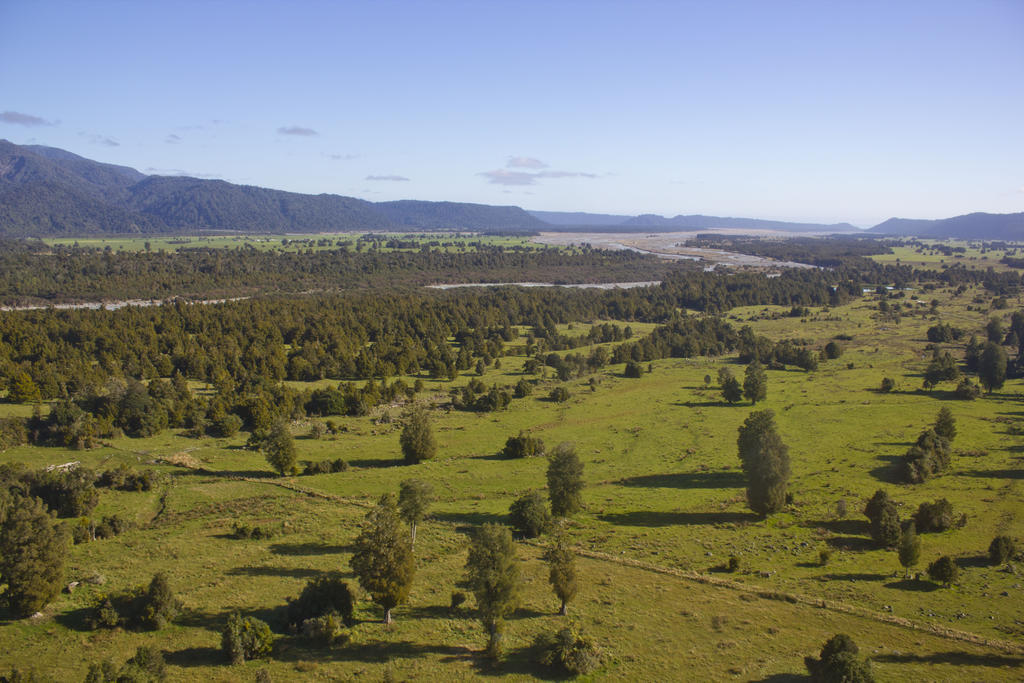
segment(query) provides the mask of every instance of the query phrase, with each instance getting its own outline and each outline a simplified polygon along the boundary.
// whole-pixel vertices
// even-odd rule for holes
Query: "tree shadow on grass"
[[[699,472],[644,475],[625,478],[615,482],[620,485],[634,487],[670,488],[687,489],[740,488],[746,485],[745,477],[741,471],[719,471],[717,472]]]
[[[855,536],[842,536],[827,539],[826,543],[835,549],[849,551],[865,551],[875,549],[876,545],[872,539]]]
[[[287,623],[287,607],[284,603],[275,607],[251,610],[238,609],[219,612],[199,610],[187,610],[174,619],[174,623],[179,626],[208,630],[219,634],[226,624],[230,615],[236,612],[243,617],[251,617],[266,622],[275,632],[283,633]]]
[[[905,483],[903,479],[900,467],[903,461],[903,456],[891,455],[883,455],[876,458],[887,463],[869,471],[870,475],[881,482],[889,484],[898,484]]]
[[[987,554],[986,554],[955,558],[957,565],[961,568],[982,568],[991,566],[990,560]]]
[[[483,512],[442,512],[440,513],[432,513],[430,518],[443,522],[451,523],[455,525],[455,530],[461,533],[471,533],[477,527],[485,523],[507,523],[507,517],[503,514]]]
[[[1014,480],[1024,479],[1024,469],[995,469],[991,470],[973,470],[961,472],[959,474],[972,477],[983,478],[1016,479]]]
[[[266,470],[212,470],[204,468],[185,470],[176,474],[179,476],[186,476],[188,475],[233,478],[242,477],[260,479],[269,479],[279,477],[277,473]]]
[[[939,664],[951,664],[965,666],[1007,667],[1018,668],[1024,666],[1024,657],[990,654],[980,654],[952,651],[921,655],[909,653],[905,654],[884,654],[874,655],[870,658],[876,661],[890,663],[916,663]]]
[[[218,666],[226,664],[230,661],[227,656],[220,648],[210,647],[191,647],[176,651],[164,653],[164,659],[169,664],[185,668],[204,666]]]
[[[356,646],[343,646],[331,648],[311,647],[303,639],[293,638],[281,642],[281,646],[276,649],[274,658],[279,661],[290,662],[309,660],[342,662],[385,663],[398,659],[419,659],[429,655],[443,655],[442,661],[466,661],[472,659],[472,651],[462,646],[452,646],[434,645],[408,641],[385,641],[381,640],[361,642]]]
[[[651,511],[635,511],[635,512],[598,515],[600,520],[618,525],[655,527],[660,526],[683,525],[702,525],[750,523],[755,522],[761,519],[758,515],[750,512],[677,512]]]
[[[870,531],[869,523],[865,520],[845,519],[840,520],[831,520],[809,521],[802,525],[808,528],[822,528],[836,534],[855,535],[869,535]]]
[[[805,675],[786,673],[782,673],[778,674],[774,674],[762,679],[752,680],[751,683],[804,683],[812,680],[809,676]]]
[[[54,620],[69,630],[84,632],[92,631],[87,622],[88,618],[94,611],[91,607],[83,607],[54,615]],[[2,617],[9,616],[13,622],[14,614],[0,614],[0,624],[9,623]]]
[[[909,578],[899,580],[884,584],[884,587],[900,590],[918,592],[932,592],[941,588],[941,586],[932,582]]]
[[[276,543],[269,546],[270,552],[277,555],[290,556],[317,556],[346,553],[354,550],[353,544],[335,545],[312,542],[306,543]]]
[[[301,568],[269,567],[263,566],[261,567],[236,567],[226,572],[228,575],[235,576],[268,577],[311,578],[323,573],[315,569]]]
[[[364,468],[385,468],[401,466],[406,464],[403,459],[389,458],[391,459],[375,458],[366,458],[355,460],[349,460],[348,463],[351,467]]]
[[[867,573],[831,573],[823,575],[823,578],[836,581],[849,581],[853,582],[862,581],[879,581],[890,578],[891,574]]]
[[[474,617],[472,609],[467,609],[464,605],[454,609],[449,606],[443,605],[432,605],[428,606],[413,606],[401,608],[395,611],[396,619],[466,619]]]

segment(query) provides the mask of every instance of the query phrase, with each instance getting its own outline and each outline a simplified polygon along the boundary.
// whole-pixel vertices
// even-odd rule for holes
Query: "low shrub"
[[[268,625],[263,621],[253,617],[242,617],[236,612],[230,615],[222,633],[222,649],[233,664],[240,664],[247,660],[257,659],[268,656],[272,649],[274,637]]]
[[[534,646],[538,652],[538,662],[572,676],[584,675],[597,669],[601,663],[601,653],[592,641],[580,634],[574,625],[554,632],[539,633],[534,642]]]

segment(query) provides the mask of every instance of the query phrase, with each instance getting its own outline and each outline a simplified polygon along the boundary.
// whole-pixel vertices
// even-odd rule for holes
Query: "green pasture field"
[[[282,235],[166,236],[128,236],[85,238],[48,238],[43,240],[46,244],[53,245],[78,246],[83,248],[104,249],[108,247],[115,251],[138,252],[147,250],[175,252],[184,248],[216,248],[233,249],[241,247],[289,252],[335,249],[344,246],[354,250],[359,238],[368,232],[308,235]],[[489,246],[510,247],[520,246],[533,250],[552,247],[543,247],[531,242],[528,237],[477,235],[463,232],[439,233],[378,233],[373,234],[408,241],[414,241],[421,245],[439,241],[442,245],[431,247],[451,251],[473,251],[475,242]],[[397,250],[382,246],[380,251],[393,251]]]
[[[880,263],[892,265],[897,263],[917,268],[933,270],[960,265],[969,269],[984,270],[991,268],[998,271],[1013,269],[999,261],[1006,255],[1019,256],[1023,253],[1020,248],[998,249],[987,249],[983,251],[981,243],[950,240],[941,241],[933,240],[919,240],[925,246],[897,246],[892,248],[892,253],[873,255],[869,257]],[[930,247],[942,245],[965,248],[965,252],[949,255]]]
[[[768,370],[768,398],[756,406],[723,404],[715,377],[724,364],[743,376],[735,357],[660,360],[640,379],[624,378],[621,365],[565,383],[573,397],[562,405],[545,400],[553,379],[497,414],[432,410],[438,457],[416,466],[401,466],[399,431],[403,405],[383,406],[367,418],[331,417],[344,432],[314,440],[307,422],[292,425],[300,460],[346,459],[348,471],[326,475],[277,478],[260,454],[241,448],[247,437],[190,439],[170,430],[150,439],[119,439],[89,452],[19,446],[0,457],[38,467],[77,460],[99,471],[120,462],[161,471],[164,483],[149,493],[103,492],[94,517],[118,512],[139,525],[117,538],[75,546],[70,553],[68,580],[102,574],[104,586],[85,584],[52,602],[39,618],[0,621],[0,669],[34,667],[48,679],[81,681],[90,661],[127,659],[141,643],[163,649],[174,680],[250,681],[263,668],[276,680],[436,680],[553,678],[535,663],[528,646],[536,634],[566,623],[547,584],[540,543],[520,542],[518,550],[525,581],[522,605],[507,626],[505,661],[493,668],[481,657],[486,638],[471,606],[450,610],[450,593],[461,589],[468,533],[481,522],[506,522],[510,503],[528,490],[545,488],[546,460],[500,458],[505,439],[527,429],[549,446],[572,441],[585,466],[585,509],[568,523],[583,579],[568,616],[599,644],[606,657],[594,680],[789,680],[833,633],[848,632],[871,660],[879,680],[1020,680],[1024,671],[1024,587],[1018,563],[1009,570],[988,565],[984,555],[993,536],[1006,533],[1024,542],[1024,436],[1024,381],[1012,380],[994,394],[970,402],[952,400],[952,383],[922,391],[927,328],[939,319],[981,336],[990,313],[974,302],[981,289],[955,296],[946,290],[919,295],[923,301],[940,300],[936,316],[915,292],[900,301],[914,312],[897,322],[877,318],[877,295],[801,318],[786,317],[787,307],[749,307],[730,311],[733,320],[773,339],[800,338],[821,346],[841,335],[842,357],[822,362],[818,371]],[[418,573],[409,603],[394,610],[395,625],[385,628],[378,608],[362,599],[349,644],[322,650],[281,632],[274,659],[229,667],[219,652],[219,631],[233,610],[277,624],[286,601],[319,571],[349,571],[350,548],[368,506],[411,476],[431,482],[438,498],[417,536]],[[922,536],[920,572],[942,553],[954,555],[963,569],[952,589],[905,577],[894,550],[875,549],[869,538],[863,504],[879,487],[888,490],[907,520],[920,503],[946,497],[967,520],[963,528]],[[771,408],[791,457],[793,504],[763,521],[747,510],[736,447],[737,428],[753,409]],[[98,593],[146,583],[155,571],[165,570],[187,609],[174,625],[160,632],[87,631],[84,614]],[[953,411],[958,429],[951,471],[917,486],[896,483],[897,461],[944,405]],[[283,533],[266,541],[230,539],[234,522],[272,526]],[[511,356],[481,378],[487,384],[516,382],[524,358]],[[445,402],[450,383],[427,381],[419,401]],[[877,391],[883,377],[893,377],[898,389],[886,395]],[[719,570],[732,555],[741,563],[736,573]],[[842,519],[835,510],[841,499],[849,509]],[[1018,299],[1001,316],[1024,306]]]

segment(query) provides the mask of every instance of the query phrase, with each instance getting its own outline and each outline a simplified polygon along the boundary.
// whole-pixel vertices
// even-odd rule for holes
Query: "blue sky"
[[[195,175],[300,192],[348,194],[376,201],[407,198],[519,205],[529,209],[675,215],[695,213],[870,225],[892,216],[938,218],[975,211],[1024,212],[1024,3],[1019,0],[767,2],[257,2],[0,0],[0,137],[21,144],[44,144],[151,173]]]

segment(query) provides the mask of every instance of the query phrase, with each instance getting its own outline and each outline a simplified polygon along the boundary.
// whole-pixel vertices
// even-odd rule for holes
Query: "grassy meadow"
[[[309,423],[292,425],[300,460],[345,459],[347,472],[278,478],[259,453],[243,449],[247,437],[189,439],[171,430],[151,439],[118,439],[89,452],[19,446],[0,455],[0,460],[38,467],[76,460],[99,471],[122,461],[164,474],[160,487],[145,493],[103,492],[94,517],[118,513],[138,524],[124,535],[72,547],[67,575],[84,584],[53,601],[40,617],[18,621],[0,613],[0,669],[33,668],[50,680],[82,681],[89,663],[109,657],[121,664],[143,643],[163,650],[173,680],[251,681],[262,668],[275,680],[434,680],[551,678],[528,649],[536,633],[563,625],[541,556],[544,540],[516,544],[524,578],[521,606],[507,626],[505,660],[493,667],[481,656],[486,639],[470,600],[458,609],[449,608],[452,591],[462,590],[468,531],[482,522],[506,522],[509,504],[526,491],[545,488],[545,458],[508,460],[499,455],[506,438],[526,429],[550,446],[571,441],[585,464],[585,508],[567,526],[579,553],[580,589],[568,616],[598,643],[605,661],[594,680],[801,680],[804,660],[836,632],[851,634],[881,680],[1020,680],[1024,675],[1024,588],[1020,570],[988,566],[986,552],[993,535],[1008,534],[1024,541],[1024,381],[1011,379],[1001,390],[973,401],[952,400],[952,382],[921,390],[928,354],[925,330],[940,319],[980,336],[991,312],[1008,318],[1010,310],[990,312],[973,289],[956,297],[942,290],[920,297],[940,302],[936,313],[909,294],[901,321],[879,320],[874,293],[843,307],[813,310],[805,319],[786,317],[789,308],[753,307],[730,311],[731,322],[769,337],[805,339],[820,347],[841,335],[842,357],[823,361],[816,372],[768,370],[768,398],[756,406],[723,404],[715,376],[724,364],[743,377],[734,357],[661,360],[639,379],[625,378],[621,365],[565,383],[573,397],[562,405],[546,400],[555,378],[497,414],[432,410],[438,457],[415,466],[402,466],[399,444],[401,405],[385,407],[364,418],[332,417],[343,433],[311,439]],[[273,659],[229,667],[220,651],[220,631],[232,611],[258,616],[277,628],[285,603],[319,572],[338,569],[350,577],[351,544],[370,505],[411,476],[431,482],[438,498],[417,536],[417,576],[409,603],[394,609],[395,624],[385,628],[379,608],[363,598],[348,644],[322,649],[281,633]],[[963,571],[953,588],[905,577],[894,550],[876,549],[870,539],[863,504],[880,487],[889,491],[907,520],[922,502],[946,497],[967,520],[963,528],[923,535],[919,574],[941,554],[955,555]],[[750,411],[770,407],[791,457],[793,502],[784,512],[762,519],[748,511],[736,445],[737,429]],[[159,632],[87,631],[84,616],[98,593],[147,583],[156,570],[165,570],[186,608],[175,624]],[[896,483],[898,460],[944,405],[958,421],[953,464],[948,472],[917,486]],[[486,383],[512,384],[522,376],[523,356],[507,356],[481,379]],[[281,529],[269,540],[236,540],[229,534],[236,521]],[[469,381],[468,373],[453,383],[427,380],[417,400],[444,403],[449,389]],[[883,376],[896,380],[895,392],[878,392]],[[733,555],[740,561],[737,572],[720,569]],[[31,407],[4,405],[2,410],[24,415]],[[652,326],[632,325],[639,335]],[[573,326],[584,335],[587,320]]]

